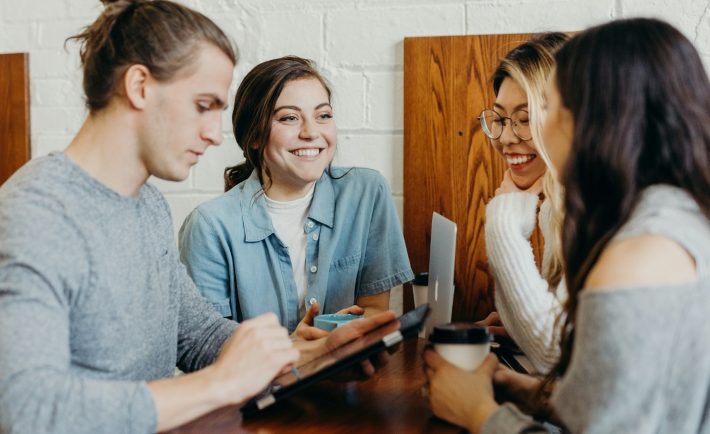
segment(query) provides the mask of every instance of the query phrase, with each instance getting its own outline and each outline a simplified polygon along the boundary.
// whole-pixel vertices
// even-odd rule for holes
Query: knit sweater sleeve
[[[144,380],[110,380],[78,374],[71,368],[73,332],[71,321],[72,305],[79,303],[86,293],[76,288],[91,288],[91,268],[85,242],[76,227],[50,210],[44,201],[33,205],[31,197],[23,201],[5,202],[0,207],[0,283],[0,393],[0,433],[146,433],[155,432],[157,419],[153,397]],[[96,349],[97,356],[104,356],[100,349]]]
[[[533,194],[522,192],[513,192],[494,197],[486,207],[486,217],[485,232],[487,255],[496,282],[495,303],[506,330],[528,357],[536,370],[541,373],[547,373],[559,356],[558,342],[559,338],[555,330],[555,320],[561,309],[561,302],[551,290],[548,283],[541,275],[537,268],[529,238],[535,226],[538,197]]]

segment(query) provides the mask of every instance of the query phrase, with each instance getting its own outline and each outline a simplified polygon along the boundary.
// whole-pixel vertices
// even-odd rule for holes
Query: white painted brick
[[[403,196],[393,196],[394,205],[398,215],[400,223],[400,225],[403,229]]]
[[[50,78],[48,79],[36,79],[31,82],[31,97],[33,106],[50,107],[66,107],[68,106],[76,108],[81,107],[83,103],[81,81],[62,78]]]
[[[25,23],[18,24],[14,23],[6,23],[0,20],[0,52],[24,52],[29,51],[31,44],[31,38],[32,26]]]
[[[287,55],[296,55],[320,62],[323,52],[322,15],[317,13],[302,13],[292,12],[290,13],[262,13],[258,15],[253,30],[252,38],[256,37],[257,57],[262,61]],[[270,35],[265,39],[263,35]]]
[[[242,9],[233,11],[220,13],[214,12],[205,12],[205,15],[214,21],[232,40],[237,46],[239,57],[239,63],[247,62],[253,65],[262,60],[257,58],[257,51],[260,35],[255,34],[254,27],[255,18]]]
[[[87,25],[98,17],[103,10],[103,6],[101,2],[94,0],[67,0],[68,10],[68,16],[72,18],[79,18],[84,20],[84,25]]]
[[[472,1],[471,0],[361,0],[363,5],[367,7],[400,6],[400,7],[415,6],[419,6],[423,5],[426,6],[448,4],[457,5],[463,5]]]
[[[403,168],[403,137],[399,135],[367,135],[341,134],[339,138],[338,147],[334,164],[344,166],[366,167],[378,170],[388,181],[393,194],[401,194],[403,190],[402,178]]]
[[[240,9],[247,10],[252,13],[269,12],[297,11],[328,10],[350,8],[356,7],[360,0],[311,0],[298,2],[291,0],[271,0],[267,1],[261,0],[203,0],[200,9],[209,12],[230,12]]]
[[[69,124],[69,112],[67,109],[59,108],[39,108],[31,108],[30,112],[31,120],[31,132],[32,136],[36,136],[40,134],[59,135],[72,132],[67,129],[67,125]]]
[[[65,41],[68,37],[73,36],[81,32],[83,28],[88,24],[84,21],[70,20],[72,21],[41,22],[38,26],[37,39],[37,46],[42,49],[58,49],[63,50]],[[67,46],[77,44],[68,41]]]
[[[32,78],[59,77],[64,77],[77,74],[80,69],[80,61],[76,50],[69,49],[69,54],[64,49],[58,49],[54,50],[32,50],[30,53],[30,73]]]
[[[365,127],[365,77],[363,72],[350,72],[341,70],[329,71],[324,69],[322,73],[329,82],[333,94],[332,101],[336,121],[339,129],[360,129]]]
[[[437,35],[455,35],[464,33],[464,7],[460,5],[445,5],[443,6],[371,9],[361,10],[340,10],[329,13],[326,19],[326,48],[329,61],[339,65],[353,65],[357,66],[374,65],[401,65],[403,61],[403,37],[408,36]]]
[[[694,43],[699,52],[705,55],[710,55],[710,3],[705,10],[696,27],[696,32],[694,40]]]
[[[68,16],[68,12],[64,1],[55,0],[35,1],[28,1],[20,2],[9,0],[4,0],[0,6],[0,20],[5,21],[24,21],[47,20],[59,20]]]
[[[233,137],[231,116],[234,103],[234,98],[232,94],[230,94],[227,101],[228,105],[229,105],[228,109],[223,111],[222,116],[221,124],[223,136],[223,140],[232,138]]]
[[[174,233],[177,241],[177,234],[183,222],[189,213],[201,203],[212,198],[217,196],[217,194],[181,194],[167,193],[165,197],[169,205],[171,211],[173,223]]]
[[[367,73],[368,84],[367,89],[368,114],[367,119],[367,127],[376,130],[401,130],[403,127],[403,72],[383,72],[381,73]]]
[[[238,146],[234,138],[225,138],[220,146],[211,146],[204,155],[200,158],[200,162],[193,168],[194,176],[194,187],[196,191],[220,193],[224,191],[224,187],[223,174],[226,167],[235,165],[244,160],[242,151]]]
[[[30,111],[31,121],[31,134],[33,138],[40,135],[59,135],[76,134],[86,116],[86,110],[74,108],[57,108],[31,107]]]
[[[397,316],[402,315],[403,309],[403,289],[401,285],[399,285],[391,289],[390,294],[390,301],[389,308],[394,311]]]
[[[696,40],[696,30],[705,10],[709,7],[706,0],[701,1],[695,0],[623,0],[622,13],[623,17],[635,17],[640,16],[660,18],[675,26],[691,40]]]
[[[476,34],[520,33],[550,31],[575,31],[607,21],[612,17],[614,6],[614,0],[550,0],[542,1],[499,0],[495,1],[475,2],[467,4],[467,34]]]
[[[70,143],[73,138],[73,135],[65,135],[45,136],[39,135],[41,136],[33,136],[31,140],[31,154],[32,158],[43,156],[55,151],[63,151]]]
[[[486,33],[506,33],[553,30],[576,30],[605,21],[616,14],[622,17],[643,15],[661,17],[675,25],[694,42],[710,72],[710,11],[707,0],[312,0],[305,2],[286,0],[178,0],[212,18],[238,44],[240,55],[229,97],[230,107],[223,116],[224,144],[210,149],[184,183],[158,183],[159,188],[166,193],[175,217],[176,231],[186,215],[199,203],[223,191],[222,176],[224,167],[238,162],[243,157],[231,134],[231,108],[236,87],[246,72],[259,62],[288,53],[309,57],[317,62],[333,86],[337,120],[340,131],[336,164],[374,167],[389,180],[400,221],[402,214],[402,127],[403,111],[401,62],[404,37]],[[32,155],[37,156],[66,147],[85,118],[77,44],[70,43],[66,52],[62,46],[64,39],[95,19],[103,8],[98,0],[35,0],[18,4],[17,0],[0,0],[0,51],[30,51]]]

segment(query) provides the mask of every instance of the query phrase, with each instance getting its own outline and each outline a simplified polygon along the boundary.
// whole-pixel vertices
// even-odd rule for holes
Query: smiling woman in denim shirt
[[[201,292],[223,316],[242,321],[266,312],[276,312],[282,324],[298,337],[309,339],[322,336],[325,332],[312,327],[313,317],[320,311],[324,313],[347,312],[366,315],[388,309],[390,289],[413,278],[401,230],[386,180],[375,169],[331,167],[336,148],[336,129],[330,89],[311,61],[291,56],[262,62],[248,73],[237,91],[232,119],[235,137],[246,158],[243,163],[225,170],[225,194],[202,204],[189,215],[180,230],[179,241],[182,260]]]

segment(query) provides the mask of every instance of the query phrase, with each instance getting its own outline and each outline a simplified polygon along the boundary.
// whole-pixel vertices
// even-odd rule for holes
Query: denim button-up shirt
[[[352,305],[358,297],[379,294],[413,278],[401,230],[386,180],[377,171],[360,168],[345,169],[333,167],[330,176],[326,173],[317,181],[308,215],[303,229],[308,234],[306,252],[307,293],[305,299],[306,309],[313,301],[320,303],[322,313],[332,313]],[[283,325],[292,333],[299,321],[298,295],[288,250],[276,234],[267,211],[266,201],[257,175],[254,171],[250,177],[223,195],[200,205],[185,220],[179,234],[181,258],[201,292],[223,316],[231,316],[239,322],[267,312],[275,312]]]

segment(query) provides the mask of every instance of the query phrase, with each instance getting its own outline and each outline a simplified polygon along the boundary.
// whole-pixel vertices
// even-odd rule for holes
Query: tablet
[[[417,337],[419,331],[422,327],[430,309],[426,303],[398,318],[399,324],[395,320],[369,332],[363,336],[347,343],[304,364],[299,366],[292,371],[277,377],[265,390],[244,404],[240,409],[244,415],[253,414],[291,396],[309,385],[343,371],[362,361],[391,347],[408,338]]]

